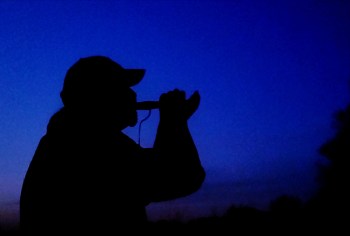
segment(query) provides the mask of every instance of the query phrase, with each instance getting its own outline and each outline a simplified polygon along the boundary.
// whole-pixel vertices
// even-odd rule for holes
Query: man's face
[[[133,127],[138,123],[138,118],[136,108],[136,93],[132,89],[128,88],[121,91],[117,91],[112,94],[111,98],[108,99],[107,106],[105,110],[106,114],[107,121],[112,125],[120,130],[124,129],[128,127]]]

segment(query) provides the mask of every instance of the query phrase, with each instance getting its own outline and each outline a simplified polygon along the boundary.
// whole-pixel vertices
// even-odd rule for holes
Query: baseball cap
[[[143,78],[145,73],[145,69],[125,68],[110,58],[105,56],[101,56],[92,56],[81,58],[70,67],[65,75],[63,88],[60,94],[62,100],[65,105],[72,103],[77,99],[84,100],[88,97],[101,95],[110,92],[115,89],[121,90],[137,85]]]

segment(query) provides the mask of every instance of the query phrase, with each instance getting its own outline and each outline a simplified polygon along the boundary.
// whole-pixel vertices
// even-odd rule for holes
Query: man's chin
[[[136,116],[131,122],[130,120],[129,127],[135,127],[136,126],[138,122],[138,118]]]

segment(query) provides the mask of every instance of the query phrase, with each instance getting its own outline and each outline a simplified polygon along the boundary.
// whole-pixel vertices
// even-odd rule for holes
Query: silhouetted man
[[[20,221],[21,231],[26,233],[107,232],[111,234],[120,230],[128,232],[139,228],[147,222],[146,207],[149,203],[168,200],[186,196],[198,190],[206,177],[186,122],[197,108],[195,105],[189,112],[184,92],[176,89],[161,95],[159,99],[159,109],[160,119],[153,148],[142,148],[121,131],[126,128],[135,126],[138,122],[136,106],[137,102],[136,93],[130,88],[139,83],[145,74],[143,69],[125,69],[108,57],[100,56],[93,56],[79,59],[66,73],[63,88],[60,95],[64,105],[59,111],[52,116],[47,127],[47,132],[41,139],[27,172],[23,183],[20,202]]]

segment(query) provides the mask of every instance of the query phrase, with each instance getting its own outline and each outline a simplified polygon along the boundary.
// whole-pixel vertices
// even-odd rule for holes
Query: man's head
[[[70,67],[65,76],[63,88],[60,94],[64,106],[72,110],[83,111],[88,111],[104,120],[112,119],[120,124],[123,128],[136,125],[137,121],[136,104],[136,93],[130,88],[139,83],[144,75],[145,69],[126,69],[106,56],[92,56],[90,57],[82,58]]]

